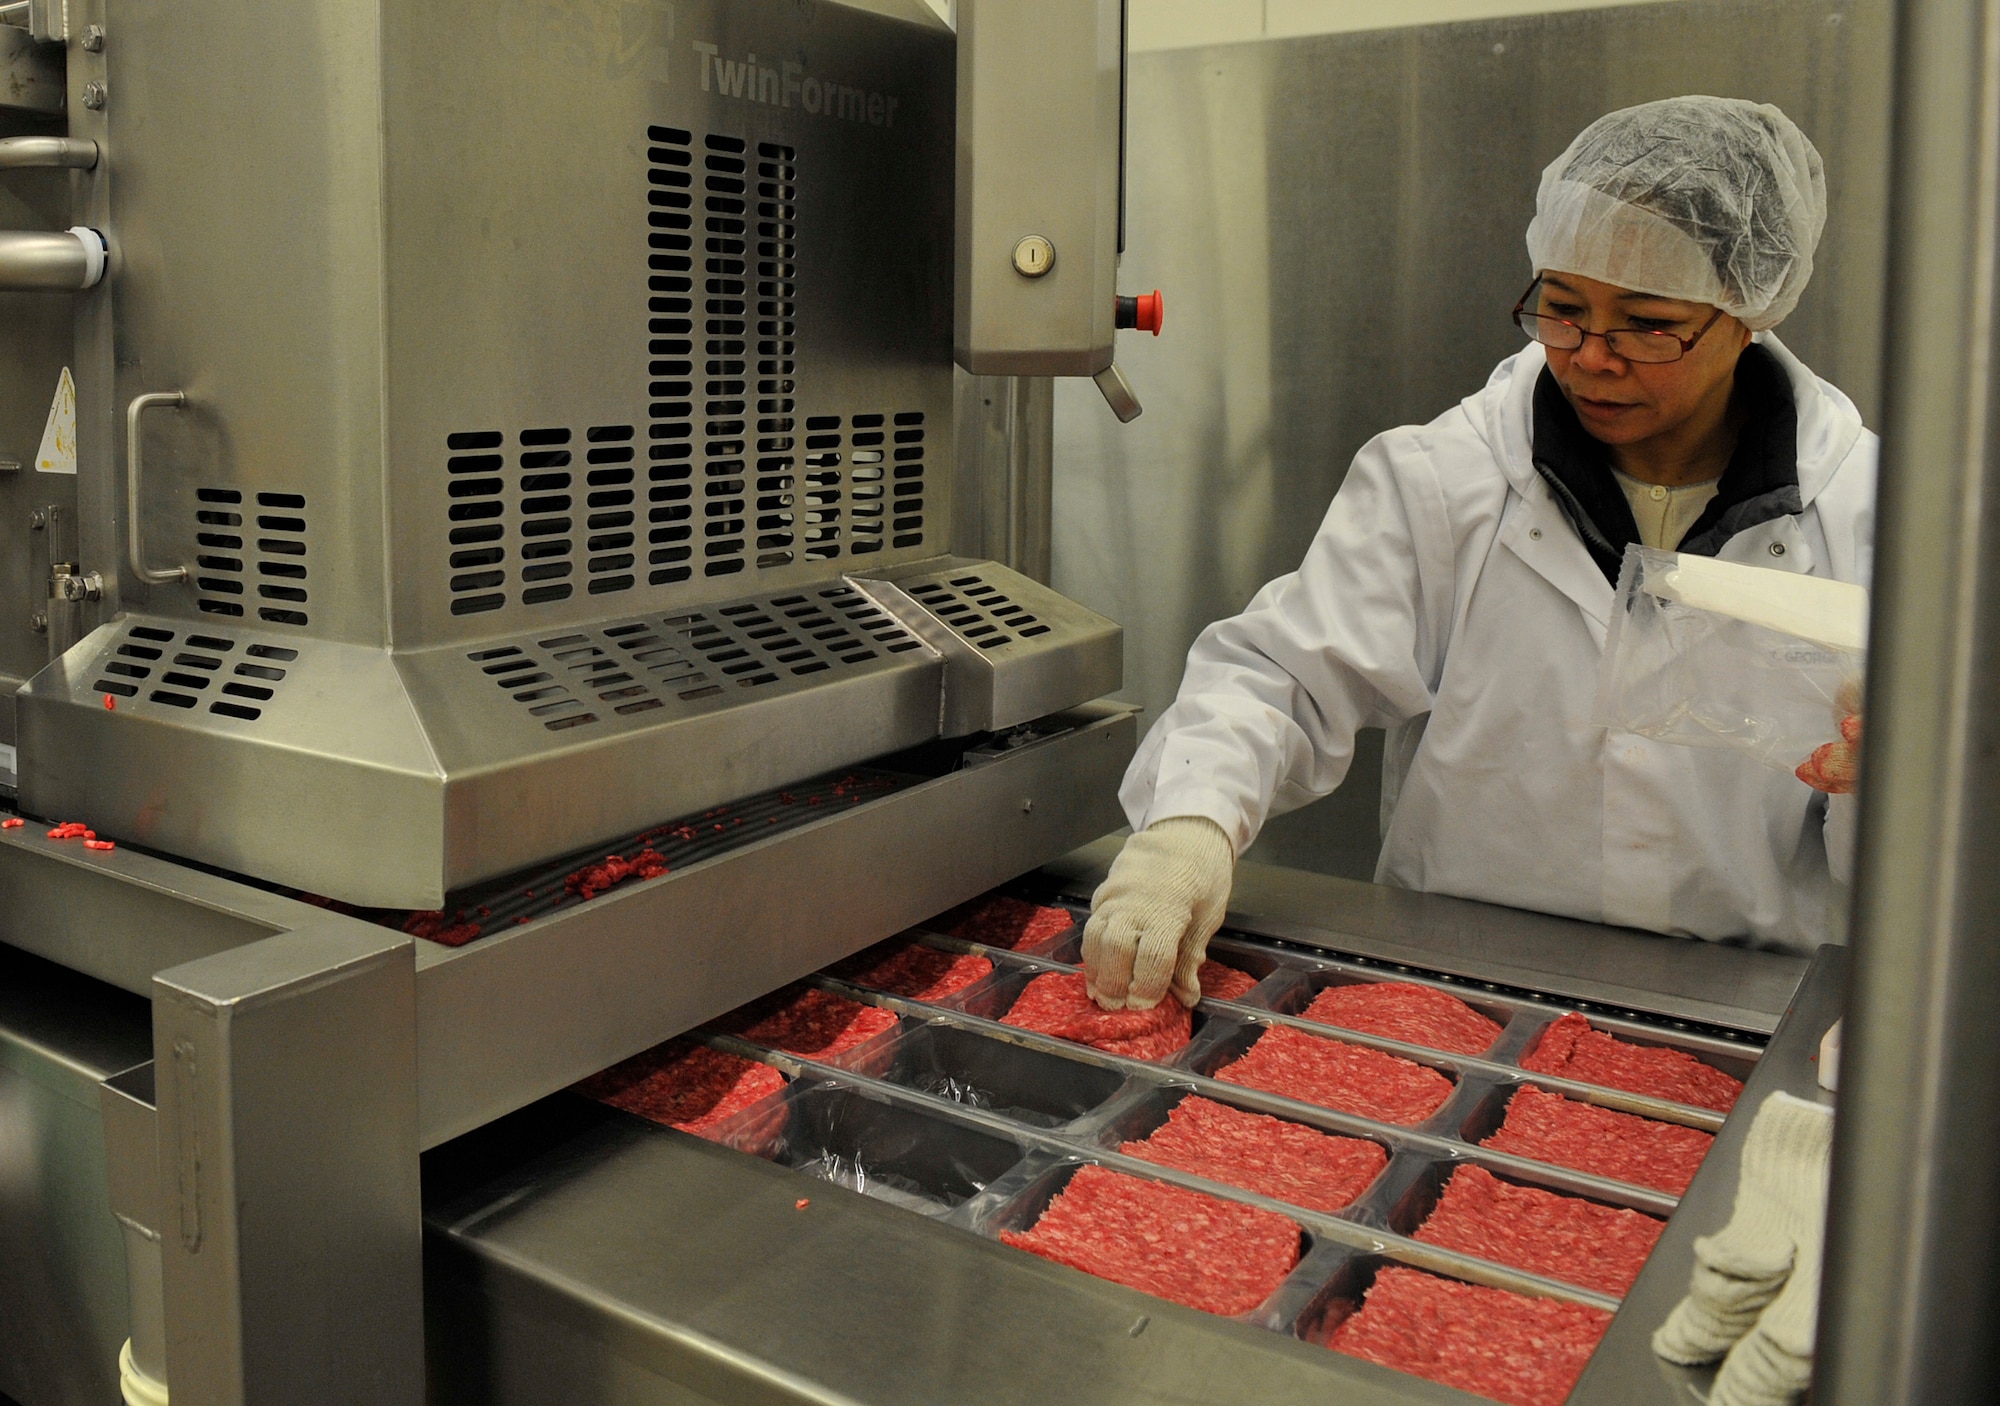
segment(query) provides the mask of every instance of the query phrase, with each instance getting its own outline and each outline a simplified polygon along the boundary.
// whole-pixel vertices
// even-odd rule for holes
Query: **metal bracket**
[[[104,583],[101,574],[96,572],[79,572],[77,563],[54,563],[51,572],[51,599],[69,602],[97,601],[103,597]]]

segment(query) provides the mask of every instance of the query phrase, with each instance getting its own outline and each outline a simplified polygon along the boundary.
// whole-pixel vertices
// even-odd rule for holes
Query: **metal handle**
[[[1118,420],[1127,424],[1142,413],[1142,408],[1129,382],[1114,362],[1096,374],[1093,379]]]
[[[0,169],[50,168],[93,169],[99,160],[99,147],[95,141],[62,137],[40,136],[0,138]]]
[[[129,561],[136,578],[148,584],[158,585],[187,580],[189,573],[183,565],[162,570],[152,570],[145,565],[141,526],[142,439],[141,422],[145,410],[161,407],[183,408],[187,402],[185,394],[179,391],[141,394],[131,401],[126,412],[127,452],[127,492]]]

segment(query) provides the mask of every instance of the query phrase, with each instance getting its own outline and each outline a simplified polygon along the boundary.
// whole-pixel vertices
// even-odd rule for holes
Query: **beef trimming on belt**
[[[1144,1060],[1160,1060],[1187,1046],[1191,1036],[1191,1013],[1170,995],[1148,1010],[1104,1011],[1089,997],[1083,973],[1046,973],[1032,979],[1003,1018],[1002,1023],[1055,1036],[1113,1053]]]
[[[1197,973],[1197,978],[1203,998],[1238,1000],[1256,986],[1257,978],[1213,959],[1202,961]]]
[[[1073,927],[1075,921],[1069,911],[1059,907],[1038,905],[1010,897],[989,895],[960,906],[930,921],[925,926],[961,939],[1014,950],[1037,949]]]
[[[784,1087],[784,1075],[769,1065],[676,1038],[593,1075],[573,1086],[576,1092],[653,1121],[703,1136],[719,1123]]]
[[[1713,1136],[1700,1130],[1580,1103],[1525,1085],[1514,1094],[1501,1127],[1483,1141],[1482,1146],[1680,1195],[1684,1192],[1712,1144]]]
[[[1502,1033],[1502,1027],[1460,1000],[1435,988],[1412,982],[1360,982],[1331,986],[1321,992],[1302,1014],[1306,1019],[1459,1054],[1478,1055],[1489,1049]]]
[[[1002,1242],[1111,1281],[1212,1313],[1231,1315],[1249,1312],[1265,1300],[1298,1262],[1301,1236],[1299,1225],[1275,1213],[1091,1165],[1081,1168],[1027,1232],[1003,1231]]]
[[[1743,1087],[1741,1081],[1679,1049],[1638,1045],[1593,1028],[1584,1016],[1571,1012],[1549,1025],[1519,1062],[1528,1070],[1727,1112],[1732,1109]]]
[[[1641,1213],[1503,1181],[1481,1167],[1462,1164],[1452,1174],[1438,1203],[1415,1233],[1414,1239],[1621,1297],[1628,1291],[1665,1227],[1663,1222]]]
[[[1188,1095],[1172,1110],[1167,1121],[1144,1140],[1123,1143],[1120,1152],[1311,1209],[1332,1213],[1341,1210],[1362,1193],[1387,1164],[1387,1150],[1371,1141],[1334,1135],[1270,1116],[1241,1110],[1195,1095]]]
[[[1216,1079],[1391,1123],[1413,1126],[1433,1114],[1451,1094],[1452,1082],[1441,1072],[1389,1053],[1328,1038],[1313,1036],[1288,1026],[1267,1028],[1245,1054],[1214,1072]]]
[[[717,1022],[718,1027],[751,1040],[806,1058],[824,1059],[840,1055],[898,1023],[893,1012],[815,988],[792,986],[738,1009]]]
[[[1325,1344],[1336,1350],[1515,1406],[1559,1406],[1569,1394],[1613,1316],[1601,1309],[1445,1279],[1405,1267],[1389,1266],[1379,1271],[1359,1310],[1334,1327]]]
[[[884,957],[877,952],[864,953],[833,969],[834,974],[860,985],[921,1001],[934,1002],[956,993],[992,971],[992,960],[978,955],[946,952],[917,943],[911,943]]]

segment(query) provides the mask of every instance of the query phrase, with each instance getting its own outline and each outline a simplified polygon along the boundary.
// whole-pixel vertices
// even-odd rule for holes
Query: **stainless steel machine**
[[[1120,299],[1123,12],[1116,0],[960,0],[958,34],[919,0],[589,0],[575,5],[325,0],[181,8],[22,0],[0,10],[0,502],[34,523],[36,550],[0,572],[11,819],[0,839],[0,1282],[0,1391],[27,1406],[109,1399],[205,1403],[1461,1400],[1459,1394],[1345,1359],[1306,1339],[1380,1262],[1419,1262],[1402,1197],[1478,1151],[1479,1120],[1527,1077],[1509,1053],[1457,1063],[1450,1118],[1391,1140],[1402,1188],[1311,1224],[1313,1272],[1265,1322],[1214,1320],[1000,1247],[987,1234],[1129,1121],[1210,1078],[1199,1062],[1153,1071],[999,1036],[987,1009],[896,1010],[899,1042],[1009,1051],[1071,1115],[1055,1126],[986,1116],[880,1068],[791,1062],[797,1096],[884,1109],[976,1154],[986,1187],[915,1214],[738,1151],[586,1117],[567,1085],[1002,884],[1081,901],[1108,852],[1071,853],[1120,824],[1113,790],[1135,743],[1116,626],[1047,586],[1050,375],[1091,375],[1121,421],[1139,406],[1113,355],[1118,326],[1159,322],[1159,303]],[[1292,1017],[1278,994],[1333,971],[1399,969],[1507,1009],[1520,1030],[1564,1007],[1739,1063],[1758,1093],[1811,1088],[1808,1048],[1839,1003],[1844,964],[1684,943],[1246,866],[1230,921],[1246,959],[1271,963],[1263,998],[1201,1013],[1206,1039]],[[1731,1117],[1674,1216],[1573,1401],[1684,1400],[1644,1340],[1687,1272],[1690,1240],[1725,1219],[1743,1120]],[[1436,1258],[1446,1271],[1561,1297],[1559,1286]],[[1003,983],[1065,961],[999,957]]]

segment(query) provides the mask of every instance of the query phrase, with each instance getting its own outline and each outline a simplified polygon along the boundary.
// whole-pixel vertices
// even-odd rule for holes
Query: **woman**
[[[1532,345],[1498,365],[1485,388],[1428,425],[1390,430],[1359,452],[1298,572],[1268,584],[1241,614],[1209,627],[1194,644],[1178,697],[1142,743],[1120,794],[1135,831],[1095,896],[1083,950],[1094,996],[1109,1009],[1199,998],[1195,971],[1226,906],[1234,861],[1269,817],[1330,793],[1346,775],[1358,728],[1387,727],[1380,882],[1672,934],[1810,949],[1832,933],[1838,894],[1827,865],[1827,796],[1731,753],[1672,746],[1594,724],[1591,709],[1617,570],[1630,542],[1867,583],[1877,445],[1850,401],[1803,366],[1770,332],[1799,301],[1826,214],[1822,162],[1808,139],[1775,107],[1690,96],[1623,110],[1595,121],[1544,174],[1526,241],[1536,277],[1514,313]]]

